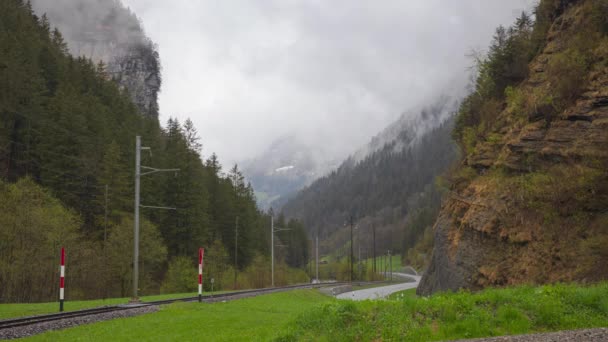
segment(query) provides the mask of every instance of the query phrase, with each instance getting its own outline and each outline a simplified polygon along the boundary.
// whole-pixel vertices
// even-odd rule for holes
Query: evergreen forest
[[[209,278],[215,278],[215,289],[270,285],[270,216],[257,208],[252,188],[245,180],[237,165],[226,169],[215,154],[204,152],[202,140],[190,119],[183,122],[171,118],[162,126],[155,117],[142,115],[129,96],[107,72],[104,64],[70,55],[61,32],[44,16],[35,15],[30,4],[22,0],[0,1],[0,285],[0,302],[47,301],[57,297],[59,253],[61,246],[67,247],[66,298],[71,299],[128,296],[131,290],[132,276],[135,137],[142,136],[142,145],[151,149],[142,151],[142,165],[162,169],[181,169],[177,172],[157,173],[143,176],[141,184],[141,205],[176,208],[172,210],[141,208],[140,280],[142,294],[195,290],[197,250],[205,247],[205,289],[210,287]],[[309,279],[301,268],[308,263],[309,245],[301,223],[292,221],[281,223],[292,228],[277,237],[281,244],[291,247],[277,251],[277,285]]]

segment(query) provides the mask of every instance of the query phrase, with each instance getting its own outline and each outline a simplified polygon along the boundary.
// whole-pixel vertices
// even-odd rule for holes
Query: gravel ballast
[[[477,342],[557,342],[567,342],[590,341],[595,342],[604,341],[608,341],[608,328],[598,328],[594,329],[573,330],[565,331],[561,331],[557,332],[525,335],[507,336],[488,338],[461,340],[458,341]]]
[[[157,306],[144,306],[130,309],[104,313],[89,315],[81,317],[76,317],[47,322],[39,323],[21,327],[17,327],[0,330],[0,339],[12,339],[30,336],[42,333],[47,331],[67,328],[79,325],[92,323],[119,318],[125,318],[158,311],[159,307]]]

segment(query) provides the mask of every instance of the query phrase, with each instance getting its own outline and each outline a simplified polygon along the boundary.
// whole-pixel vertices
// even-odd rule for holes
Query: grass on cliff
[[[558,285],[538,287],[521,287],[506,289],[490,289],[474,294],[464,292],[439,294],[428,298],[416,298],[410,292],[402,296],[392,296],[393,300],[356,302],[346,301],[332,301],[301,315],[279,334],[278,341],[358,341],[388,340],[425,341],[496,336],[608,326],[608,282],[594,286],[582,287],[571,285]]]

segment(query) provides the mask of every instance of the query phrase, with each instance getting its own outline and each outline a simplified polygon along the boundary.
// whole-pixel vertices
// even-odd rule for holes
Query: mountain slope
[[[266,151],[255,158],[243,163],[243,172],[255,190],[259,206],[263,209],[278,208],[298,191],[329,171],[336,164],[323,155],[323,151],[315,150],[301,141],[296,136],[290,135],[281,138],[272,143]]]
[[[462,166],[455,172],[453,189],[435,224],[435,243],[431,265],[425,274],[418,290],[420,294],[463,288],[476,289],[491,286],[564,281],[593,281],[608,278],[608,211],[608,42],[608,2],[603,0],[575,1],[542,0],[538,6],[533,31],[520,19],[507,35],[499,30],[489,57],[482,63],[476,91],[466,100],[461,108],[455,133],[467,154]],[[518,63],[516,57],[526,58],[530,51],[533,57],[521,83],[517,79],[501,84]]]
[[[438,203],[439,197],[433,189],[434,179],[456,159],[456,149],[450,138],[451,121],[447,119],[455,108],[455,102],[447,97],[438,99],[437,104],[425,109],[412,120],[405,116],[385,130],[366,147],[348,159],[334,172],[313,182],[285,204],[283,211],[286,216],[296,218],[302,221],[313,236],[318,232],[324,241],[322,245],[324,252],[334,251],[344,245],[349,238],[344,225],[352,214],[364,233],[371,235],[371,227],[375,226],[377,233],[377,248],[381,250],[390,249],[399,251],[403,249],[403,241],[407,232],[404,226],[409,214],[414,212],[429,197]],[[371,239],[366,239],[364,249],[372,253]],[[417,239],[422,232],[419,232],[409,239]],[[407,245],[414,245],[411,240]]]

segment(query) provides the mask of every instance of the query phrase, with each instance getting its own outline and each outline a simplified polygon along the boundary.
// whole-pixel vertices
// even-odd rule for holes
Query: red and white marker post
[[[198,272],[199,270],[198,279],[198,294],[199,302],[202,302],[202,284],[203,264],[204,252],[204,248],[199,248],[199,263]]]
[[[63,312],[64,308],[64,296],[65,274],[65,251],[64,247],[61,248],[60,269],[60,285],[59,292],[60,308],[60,312]]]

